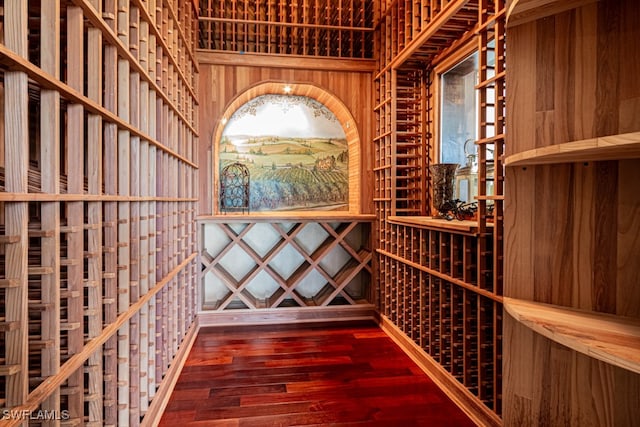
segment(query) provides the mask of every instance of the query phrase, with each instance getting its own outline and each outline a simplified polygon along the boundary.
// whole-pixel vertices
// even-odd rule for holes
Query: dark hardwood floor
[[[330,426],[471,426],[475,425],[395,344],[380,328],[371,323],[342,325],[333,324],[266,326],[201,329],[161,420],[160,426]]]

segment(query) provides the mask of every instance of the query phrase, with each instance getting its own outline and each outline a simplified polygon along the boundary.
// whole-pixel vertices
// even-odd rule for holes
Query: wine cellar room
[[[307,425],[234,417],[207,420],[196,408],[228,406],[231,398],[214,396],[215,381],[231,372],[205,333],[250,333],[257,350],[266,337],[280,336],[283,349],[295,328],[313,328],[307,335],[334,349],[338,328],[348,328],[356,339],[387,339],[473,426],[634,426],[640,416],[640,108],[640,6],[629,0],[0,0],[0,426],[155,426],[196,420],[193,425]],[[394,426],[363,393],[358,405],[372,409],[357,420],[333,418],[314,424]],[[206,401],[195,397],[172,403],[187,378],[202,382],[193,372],[209,374]],[[396,413],[419,411],[428,425],[459,425],[430,422],[429,407],[395,405]],[[352,387],[368,374],[359,363],[342,381]],[[215,362],[189,358],[204,348]],[[238,352],[242,346],[229,337],[224,351]],[[387,380],[387,400],[393,400],[394,381]],[[270,367],[284,363],[274,349]],[[241,409],[252,398],[237,397]],[[321,411],[324,400],[306,411]],[[166,416],[182,405],[191,409]]]

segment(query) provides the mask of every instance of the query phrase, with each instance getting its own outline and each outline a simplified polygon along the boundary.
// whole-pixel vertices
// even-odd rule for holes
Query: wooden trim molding
[[[349,215],[342,213],[330,211],[326,213],[310,212],[299,212],[264,212],[252,213],[249,218],[247,215],[233,214],[226,215],[222,214],[209,216],[205,215],[196,217],[196,220],[201,223],[229,223],[234,222],[238,223],[273,222],[328,222],[332,221],[339,222],[372,222],[376,220],[376,216],[372,214],[365,214]]]
[[[314,70],[331,71],[372,73],[376,70],[376,61],[372,59],[337,58],[333,57],[316,57],[293,55],[286,55],[251,53],[229,52],[219,52],[206,49],[201,49],[196,51],[196,56],[200,64],[258,67]]]
[[[244,309],[240,310],[212,311],[201,311],[197,316],[200,327],[213,326],[275,324],[282,324],[305,323],[335,321],[375,320],[376,315],[375,307],[370,304],[359,304],[361,305],[349,306],[309,307],[295,308],[281,308],[250,310]]]

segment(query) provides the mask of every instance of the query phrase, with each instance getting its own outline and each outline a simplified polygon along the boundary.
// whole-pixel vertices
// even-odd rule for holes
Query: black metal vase
[[[441,163],[429,165],[431,179],[433,207],[438,211],[438,217],[443,217],[447,214],[449,203],[453,199],[455,174],[459,164],[455,163]]]

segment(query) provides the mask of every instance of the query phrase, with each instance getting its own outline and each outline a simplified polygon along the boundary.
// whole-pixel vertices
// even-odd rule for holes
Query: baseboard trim
[[[376,316],[376,320],[383,331],[432,379],[452,400],[458,406],[479,426],[484,426],[499,427],[503,425],[501,418],[484,405],[480,400],[469,391],[438,363],[425,352],[417,345],[392,322],[384,316],[380,314]]]
[[[368,304],[360,304],[362,305],[289,308],[259,309],[244,309],[220,311],[203,311],[198,313],[199,327],[218,326],[235,326],[246,325],[302,323],[365,320],[375,320],[376,315],[375,306]]]
[[[141,427],[153,427],[158,425],[170,398],[179,376],[195,341],[199,327],[198,319],[196,318],[187,332],[180,346],[155,395],[150,404],[149,408],[141,422]]]

